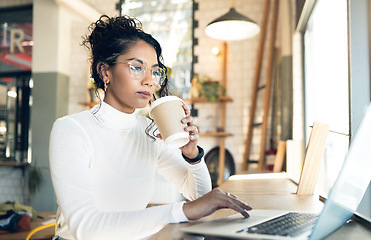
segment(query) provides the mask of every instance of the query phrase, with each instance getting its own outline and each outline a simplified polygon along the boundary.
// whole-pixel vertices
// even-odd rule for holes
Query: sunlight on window
[[[172,75],[170,79],[170,90],[173,95],[177,95],[183,98],[189,98],[189,92],[191,85],[192,55],[192,13],[193,5],[191,0],[154,0],[150,1],[142,0],[126,0],[122,6],[122,14],[136,17],[142,22],[144,30],[149,33],[158,40],[162,48],[165,65],[171,67],[172,71]]]
[[[349,134],[349,104],[348,69],[347,16],[347,0],[318,0],[314,9],[308,21],[307,28],[304,35],[305,56],[304,61],[305,95],[305,120],[306,144],[309,138],[311,129],[310,127],[314,121],[325,123],[329,125],[330,130],[346,134]],[[341,167],[349,144],[349,138],[345,135],[334,133],[329,133],[326,146],[326,151],[320,174],[318,191],[326,196],[336,178]]]

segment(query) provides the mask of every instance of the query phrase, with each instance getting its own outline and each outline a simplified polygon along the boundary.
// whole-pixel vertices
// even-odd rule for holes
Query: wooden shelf
[[[208,132],[202,133],[203,132],[199,133],[200,136],[205,137],[227,137],[234,136],[230,133],[226,132]]]
[[[0,161],[0,166],[7,167],[20,167],[29,165],[30,164],[26,162],[22,162],[8,161]]]
[[[199,97],[197,98],[185,99],[183,100],[187,103],[214,103],[208,100],[204,97]],[[227,96],[220,96],[216,102],[231,102],[234,100],[231,97]]]

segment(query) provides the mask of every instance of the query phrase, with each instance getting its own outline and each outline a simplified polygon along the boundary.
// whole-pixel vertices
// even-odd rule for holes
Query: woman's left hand
[[[194,120],[192,116],[190,116],[190,110],[186,104],[183,104],[183,108],[185,112],[186,117],[182,119],[182,123],[186,123],[188,125],[185,127],[185,131],[189,133],[189,137],[190,141],[184,146],[180,148],[183,154],[187,157],[191,159],[196,157],[199,153],[199,151],[197,147],[197,143],[199,138],[199,134],[198,129],[194,124]]]
[[[184,155],[189,158],[192,159],[198,156],[199,152],[198,147],[197,149],[197,144],[199,137],[198,129],[194,124],[194,120],[192,116],[190,116],[190,110],[186,104],[183,104],[183,108],[186,116],[181,120],[182,123],[188,125],[183,129],[187,132],[189,132],[189,137],[190,141],[187,144],[180,148],[183,154]],[[161,134],[157,134],[157,138],[162,138]]]

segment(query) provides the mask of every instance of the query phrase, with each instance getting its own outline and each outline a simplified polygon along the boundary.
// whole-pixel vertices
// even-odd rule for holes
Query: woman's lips
[[[141,92],[138,92],[139,95],[144,98],[150,98],[151,96],[151,94],[149,92],[145,91]]]

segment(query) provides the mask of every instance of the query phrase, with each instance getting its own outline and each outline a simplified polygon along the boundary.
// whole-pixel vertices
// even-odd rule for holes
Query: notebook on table
[[[369,171],[371,164],[371,158],[369,152],[369,140],[371,137],[371,103],[366,110],[364,117],[351,144],[341,170],[320,213],[313,213],[292,211],[272,210],[253,210],[249,212],[250,217],[246,219],[242,218],[240,213],[227,218],[213,221],[204,222],[183,228],[182,231],[188,233],[237,239],[321,239],[329,235],[348,221],[355,213],[371,180],[371,175]]]

